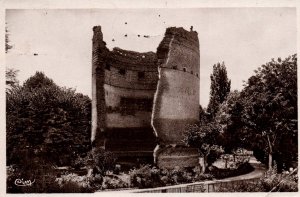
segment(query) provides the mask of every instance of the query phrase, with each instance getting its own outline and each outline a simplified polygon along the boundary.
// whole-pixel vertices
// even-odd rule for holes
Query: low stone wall
[[[205,193],[218,192],[219,187],[231,187],[235,185],[248,183],[252,182],[256,182],[261,178],[251,178],[253,179],[234,180],[214,181],[209,181],[201,183],[196,183],[185,185],[179,185],[176,187],[168,187],[152,189],[141,191],[137,191],[133,193],[190,193],[188,192],[195,193]]]

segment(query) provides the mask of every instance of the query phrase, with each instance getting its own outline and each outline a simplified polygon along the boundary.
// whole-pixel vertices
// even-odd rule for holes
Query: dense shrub
[[[75,169],[79,169],[83,167],[87,167],[85,166],[86,164],[86,160],[87,156],[83,157],[78,156],[75,160],[72,161],[70,166]]]
[[[49,161],[45,159],[45,155],[41,153],[34,153],[30,152],[26,149],[20,151],[20,160],[19,164],[11,165],[7,170],[7,193],[39,193],[58,192],[58,186],[55,181],[57,175],[55,171],[54,167]],[[19,186],[14,183],[17,179],[34,182],[29,186]]]
[[[149,188],[165,186],[172,185],[176,184],[189,183],[197,181],[212,180],[213,176],[209,174],[205,174],[201,173],[199,167],[197,167],[192,170],[183,169],[178,167],[176,167],[172,170],[162,169],[158,169],[155,167],[151,167],[150,165],[147,165],[143,166],[139,167],[141,168],[136,168],[132,170],[129,172],[131,183],[131,187],[145,188]]]
[[[57,170],[55,166],[50,163],[46,156],[42,153],[32,153],[25,150],[21,158],[21,163],[17,165],[13,165],[7,168],[7,192],[10,193],[76,193],[93,192],[97,190],[101,189],[103,180],[103,175],[99,174],[95,174],[90,177],[77,175],[77,174],[68,172],[68,170],[62,174],[62,172]],[[29,180],[34,183],[30,186],[17,186],[14,182],[18,179]]]
[[[94,192],[94,188],[86,187],[81,186],[74,182],[70,181],[71,182],[67,182],[63,184],[63,185],[58,188],[58,192],[54,192],[57,193],[90,193]]]
[[[201,181],[212,180],[214,179],[214,176],[210,174],[199,174],[198,176],[197,174],[193,180],[193,182],[197,181]]]
[[[7,175],[7,193],[48,193],[59,192],[60,187],[59,186],[55,181],[56,177],[54,173],[51,172],[48,168],[48,166],[45,166],[41,165],[38,169],[36,168],[29,171],[25,172],[21,169],[17,167],[11,167],[10,171]],[[32,184],[27,186],[19,186],[15,184],[17,179],[21,179],[22,180],[27,181],[31,180]]]
[[[139,167],[141,168],[134,169],[129,172],[131,180],[131,184],[133,187],[144,188],[150,188],[163,186],[177,184],[191,182],[193,181],[193,175],[192,173],[178,167],[172,170],[162,169],[158,169],[155,167],[151,167],[150,165],[146,165],[144,166]]]
[[[88,187],[89,182],[88,181],[87,177],[85,176],[78,176],[77,174],[73,173],[68,173],[70,174],[61,175],[61,177],[57,178],[56,181],[57,182],[62,186],[63,185],[66,183],[71,182],[75,183],[83,187]]]
[[[103,180],[103,176],[99,174],[96,174],[96,175],[88,177],[90,187],[93,188],[94,191],[100,190],[102,188]]]
[[[155,167],[151,167],[150,165],[145,165],[138,168],[131,169],[129,173],[130,177],[131,187],[145,188],[149,188],[158,187],[163,185],[163,181],[161,181],[160,176],[160,170]]]
[[[103,180],[102,187],[102,189],[112,189],[125,188],[129,187],[129,184],[127,183],[117,176],[105,176]]]
[[[59,185],[60,187],[60,192],[71,193],[79,193],[92,192],[96,190],[98,188],[96,187],[92,187],[92,180],[90,179],[86,176],[80,176],[74,173],[68,173],[64,175],[63,175],[55,180]]]
[[[106,172],[107,171],[116,169],[115,168],[116,157],[112,152],[102,149],[104,148],[98,147],[96,147],[92,149],[82,161],[82,165],[87,167],[88,168],[93,169],[93,174],[99,174],[102,176],[104,176]]]
[[[277,172],[276,165],[275,168],[273,168],[267,171],[263,177],[258,181],[254,182],[250,181],[243,181],[235,182],[234,184],[230,184],[218,188],[217,192],[297,192],[298,190],[298,178],[297,171],[292,173],[290,172],[286,173],[288,172],[278,174]]]
[[[298,191],[298,178],[297,171],[296,171],[291,174],[291,172],[277,174],[277,165],[274,165],[274,167],[266,172],[264,177],[261,180],[261,184],[263,187],[265,191],[271,191],[290,192],[294,192]]]
[[[122,187],[128,187],[123,182],[116,177],[112,178],[107,176],[111,170],[115,169],[115,164],[116,158],[112,152],[107,151],[102,148],[95,147],[87,153],[87,156],[83,158],[79,157],[76,159],[72,166],[76,171],[82,173],[82,169],[81,171],[80,168],[85,167],[85,172],[87,172],[87,169],[92,169],[92,173],[87,177],[87,175],[79,176],[78,173],[70,173],[60,176],[62,177],[56,180],[59,181],[61,187],[65,187],[65,185],[71,184],[77,184],[80,189],[87,192],[100,190],[101,189],[110,189]]]
[[[80,193],[93,191],[93,187],[90,187],[87,181],[86,177],[81,177],[75,174],[70,174],[62,175],[55,170],[54,166],[51,165],[40,159],[40,157],[31,157],[31,160],[27,160],[29,163],[22,165],[17,165],[11,166],[7,168],[7,193],[74,193],[78,192]],[[33,184],[26,186],[19,186],[14,183],[18,178],[25,181],[30,180]]]

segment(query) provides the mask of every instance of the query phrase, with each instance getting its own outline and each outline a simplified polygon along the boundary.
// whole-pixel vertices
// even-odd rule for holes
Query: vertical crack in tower
[[[166,62],[165,64],[167,65],[169,61],[170,54],[171,48],[172,43],[174,39],[174,35],[173,35],[170,42],[169,43],[168,49],[169,48]]]

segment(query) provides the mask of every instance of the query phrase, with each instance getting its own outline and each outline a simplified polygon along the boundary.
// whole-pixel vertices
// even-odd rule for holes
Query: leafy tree
[[[218,128],[217,124],[211,123],[212,122],[208,123],[203,123],[191,125],[190,124],[184,134],[184,142],[189,146],[193,147],[198,148],[199,152],[200,152],[201,156],[204,160],[202,171],[204,173],[206,169],[206,167],[210,166],[220,155],[223,151],[222,147],[218,145],[219,132],[220,128]]]
[[[248,147],[245,141],[243,140],[244,138],[242,131],[244,125],[241,118],[243,110],[243,101],[240,96],[240,92],[236,90],[234,91],[229,93],[227,98],[220,106],[215,118],[217,123],[218,124],[219,124],[221,128],[222,144],[224,146],[225,150],[226,153],[230,153],[236,149],[242,147],[246,148]]]
[[[222,104],[226,99],[229,92],[230,92],[231,80],[228,79],[227,75],[227,71],[224,62],[221,63],[223,64],[218,63],[214,65],[213,66],[213,72],[210,77],[211,78],[210,97],[209,103],[208,105],[207,112],[211,114],[211,118],[214,118],[218,110],[220,104]]]
[[[5,71],[6,77],[6,92],[13,88],[17,87],[19,85],[19,81],[17,79],[17,74],[19,71],[20,70],[16,70],[12,68],[6,68],[6,73]]]
[[[69,165],[71,161],[79,155],[85,154],[89,150],[90,144],[90,126],[91,102],[88,97],[75,92],[75,90],[59,87],[50,79],[46,77],[43,73],[37,72],[34,76],[30,77],[23,85],[13,89],[7,93],[6,99],[7,133],[7,165],[21,163],[22,151],[26,150],[34,154],[39,155],[42,153],[46,154],[48,159],[57,165]]]
[[[200,123],[204,123],[203,124],[208,122],[209,120],[209,115],[206,111],[206,109],[203,109],[201,105],[199,107],[199,117]]]
[[[9,32],[7,26],[5,28],[5,51],[7,54],[8,50],[9,50],[13,47],[9,44],[10,39],[9,41]]]
[[[46,77],[44,73],[40,72],[36,72],[34,76],[32,77],[31,77],[24,82],[23,87],[27,89],[29,91],[33,91],[37,89],[42,88],[52,87],[59,88],[53,81],[53,80]]]
[[[279,155],[284,156],[283,153],[293,151],[293,152],[287,160],[297,160],[297,140],[298,138],[297,129],[297,58],[296,54],[282,61],[279,57],[277,61],[273,60],[258,68],[255,72],[256,74],[248,79],[246,86],[241,94],[243,101],[244,108],[242,117],[244,125],[244,136],[248,141],[252,143],[253,148],[261,150],[268,154],[268,167],[271,168],[273,159],[281,159]],[[272,157],[277,155],[277,158]]]

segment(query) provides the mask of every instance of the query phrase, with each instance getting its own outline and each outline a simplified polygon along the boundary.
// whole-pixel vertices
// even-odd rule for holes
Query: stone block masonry
[[[186,147],[183,142],[183,133],[189,124],[193,124],[199,122],[199,70],[200,66],[199,43],[197,33],[193,31],[188,32],[182,28],[168,28],[163,39],[158,48],[157,51],[159,74],[159,80],[154,100],[154,104],[152,118],[152,124],[159,142],[155,150],[155,159],[159,167],[172,169],[176,166],[183,167],[193,167],[197,165],[199,156],[197,149]]]
[[[167,29],[164,38],[157,49],[157,53],[150,52],[141,53],[115,48],[110,52],[106,47],[100,26],[93,28],[94,34],[93,38],[92,85],[92,141],[95,146],[101,146],[117,155],[120,163],[131,163],[136,164],[142,161],[153,162],[153,154],[159,167],[173,168],[174,166],[189,167],[197,165],[198,159],[198,154],[197,150],[185,147],[182,141],[182,135],[187,125],[198,122],[199,98],[199,42],[196,32],[173,27]]]

